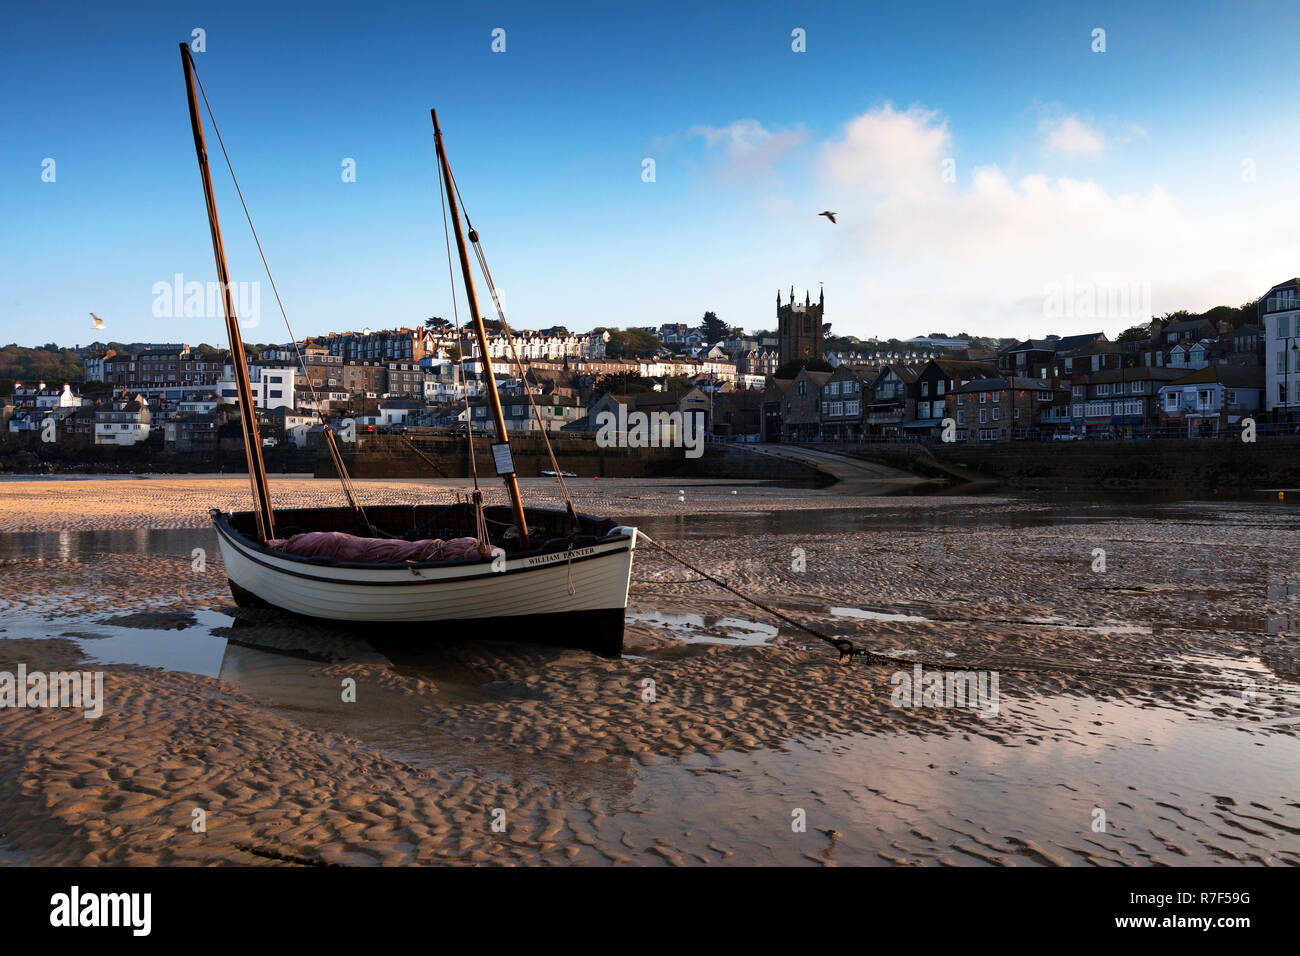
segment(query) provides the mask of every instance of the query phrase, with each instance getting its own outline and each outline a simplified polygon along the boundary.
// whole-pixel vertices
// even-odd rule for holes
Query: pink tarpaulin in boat
[[[370,563],[391,563],[465,560],[479,557],[478,541],[472,537],[463,537],[449,540],[429,539],[414,541],[360,537],[340,532],[310,532],[291,536],[287,539],[273,539],[266,542],[267,546],[275,550],[304,557],[324,557],[343,562]],[[504,553],[499,547],[489,546],[488,554],[493,557]]]

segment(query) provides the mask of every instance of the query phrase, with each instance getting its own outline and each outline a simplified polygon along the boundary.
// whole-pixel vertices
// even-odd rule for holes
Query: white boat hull
[[[550,618],[535,633],[559,628],[576,632],[587,626],[606,632],[594,642],[577,640],[574,646],[588,646],[608,652],[615,644],[621,650],[622,628],[636,538],[635,529],[620,527],[595,543],[568,551],[524,555],[496,561],[478,561],[431,565],[347,565],[292,556],[263,547],[235,532],[220,516],[215,522],[227,576],[239,603],[263,603],[292,613],[339,622],[404,623]],[[516,639],[531,640],[529,630],[513,634]],[[572,643],[564,640],[542,639],[546,643]]]

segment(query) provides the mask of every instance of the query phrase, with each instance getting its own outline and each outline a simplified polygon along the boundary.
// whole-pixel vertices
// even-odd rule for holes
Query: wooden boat
[[[565,489],[566,510],[523,507],[491,363],[484,363],[484,381],[495,424],[492,459],[510,500],[509,507],[484,505],[481,494],[451,503],[364,507],[357,502],[330,428],[321,429],[350,504],[337,508],[272,509],[243,347],[223,249],[199,107],[193,63],[187,44],[181,44],[192,125],[224,305],[255,510],[246,512],[211,512],[232,594],[240,606],[265,605],[296,614],[338,622],[369,622],[389,625],[437,622],[436,639],[472,636],[577,646],[608,656],[621,655],[626,605],[637,529],[575,511]],[[417,540],[477,537],[480,553],[469,560],[388,563],[354,562],[288,553],[278,544],[292,535],[311,532],[341,532],[367,538]],[[431,111],[445,203],[450,210],[469,310],[482,355],[490,354],[476,295],[454,187],[436,114]],[[469,233],[483,264],[476,232]]]
[[[212,513],[232,593],[240,606],[264,604],[297,614],[339,622],[427,622],[492,624],[491,630],[463,629],[458,633],[499,639],[508,634],[520,640],[580,647],[613,657],[621,653],[625,611],[636,529],[579,514],[580,534],[564,534],[568,515],[560,510],[526,509],[530,528],[543,532],[554,529],[545,544],[525,552],[507,552],[504,561],[481,560],[390,564],[339,562],[285,553],[258,543],[253,513]],[[471,504],[430,505],[366,508],[375,528],[407,529],[435,522],[436,536],[452,537],[472,533],[474,520]],[[281,531],[350,529],[356,522],[351,508],[277,510]],[[484,508],[490,522],[510,517],[510,508]],[[440,637],[457,633],[440,627]]]

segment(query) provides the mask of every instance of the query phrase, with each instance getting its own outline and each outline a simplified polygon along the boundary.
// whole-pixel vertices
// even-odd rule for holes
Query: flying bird
[[[833,223],[837,223],[836,217],[836,213],[829,211],[824,211],[818,214],[827,218]]]
[[[104,326],[104,321],[92,312],[90,314],[93,321],[93,326],[95,330],[101,330]]]

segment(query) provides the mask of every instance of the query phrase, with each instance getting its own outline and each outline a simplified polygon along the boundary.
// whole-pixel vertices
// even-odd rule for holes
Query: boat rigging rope
[[[577,514],[549,439],[548,431],[528,385],[527,374],[516,348],[513,337],[505,317],[500,297],[497,291],[477,232],[474,228],[452,172],[451,184],[466,220],[468,235],[489,291],[516,370],[520,377],[522,389],[536,421],[573,528],[577,529],[579,524]],[[490,357],[484,355],[484,361],[490,361]]]
[[[919,665],[934,670],[966,672],[981,669],[993,669],[1032,674],[1067,674],[1084,677],[1138,680],[1150,683],[1225,690],[1239,693],[1251,686],[1240,682],[1121,670],[1114,671],[1054,661],[1043,662],[1023,661],[982,661],[975,665],[952,660],[934,661],[914,656],[892,655],[856,648],[850,640],[826,634],[777,610],[770,605],[749,596],[698,567],[637,529],[637,536],[680,564],[716,585],[777,618],[829,644],[840,652],[840,664],[853,664],[859,661],[876,665],[890,664],[910,668]],[[1277,691],[1289,691],[1284,685],[1278,685]]]
[[[197,70],[190,61],[196,83],[234,185],[288,333],[316,407],[317,416],[322,424],[322,435],[346,497],[351,508],[360,514],[367,526],[373,528],[360,504],[332,430],[321,411],[320,399],[305,363],[272,274],[230,159]]]
[[[450,231],[447,215],[447,199],[446,184],[443,179],[441,164],[438,164],[439,188],[450,289],[456,333],[457,362],[463,394],[466,416],[466,431],[469,453],[471,477],[473,481],[475,490],[479,490],[475,453],[473,442],[473,424],[468,385],[464,370],[464,355],[461,346],[463,341],[455,288],[455,284],[450,245]]]
[[[474,488],[472,499],[475,514],[476,530],[480,555],[486,555],[491,545],[486,516],[484,511],[483,494],[478,483],[472,411],[469,399],[468,382],[465,375],[463,341],[456,295],[455,281],[450,248],[450,231],[447,214],[447,202],[450,194],[448,186],[444,181],[441,162],[438,167],[440,201],[441,205],[450,289],[456,333],[457,365],[463,393],[470,472]]]

